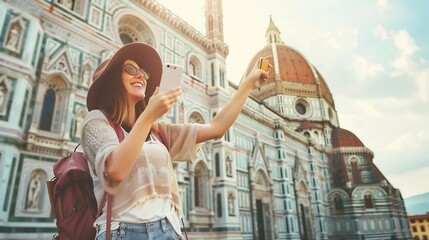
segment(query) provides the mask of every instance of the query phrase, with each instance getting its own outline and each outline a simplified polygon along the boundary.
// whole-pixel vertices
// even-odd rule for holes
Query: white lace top
[[[84,155],[88,159],[90,167],[93,171],[94,189],[99,204],[103,192],[106,191],[114,196],[112,211],[112,218],[119,218],[132,208],[152,198],[164,198],[169,199],[172,205],[176,209],[178,216],[182,216],[181,204],[175,172],[172,165],[172,160],[183,161],[193,161],[201,144],[196,144],[196,139],[200,125],[196,124],[171,124],[162,121],[158,122],[159,128],[162,132],[164,136],[164,145],[159,141],[146,142],[141,150],[129,175],[120,183],[116,185],[110,185],[104,175],[105,162],[110,153],[119,143],[118,137],[105,116],[101,111],[94,110],[89,112],[84,122],[81,143]],[[105,222],[105,213],[95,222]],[[123,130],[126,138],[127,133]]]

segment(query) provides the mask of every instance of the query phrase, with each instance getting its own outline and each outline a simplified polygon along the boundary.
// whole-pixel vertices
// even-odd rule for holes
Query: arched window
[[[218,193],[217,196],[217,217],[221,218],[222,216],[222,198],[221,193]]]
[[[357,159],[355,158],[354,157],[351,161],[352,174],[353,178],[353,182],[356,184],[357,184],[361,183],[360,178],[360,174],[358,168]]]
[[[305,137],[309,139],[311,136],[309,132],[307,131],[305,131],[304,134]]]
[[[191,56],[188,63],[188,74],[193,77],[197,78],[199,80],[203,79],[202,78],[202,65],[197,57],[193,56]]]
[[[220,160],[219,153],[216,153],[215,156],[215,169],[216,177],[220,177]]]
[[[366,209],[374,208],[374,201],[372,195],[369,193],[365,193],[364,198],[364,204]]]
[[[194,182],[195,196],[195,206],[198,207],[203,208],[207,208],[208,206],[208,197],[209,191],[208,182],[208,171],[204,164],[200,162],[196,165],[195,170]]]
[[[205,122],[204,118],[203,117],[200,113],[195,111],[195,112],[192,113],[189,118],[189,123],[193,123],[204,124]]]
[[[43,106],[41,116],[39,128],[42,130],[50,131],[51,129],[53,117],[55,106],[55,102],[56,98],[54,90],[50,89],[48,89],[45,94],[43,102]]]
[[[334,207],[335,211],[342,211],[344,210],[344,206],[343,201],[341,197],[342,196],[336,195],[334,198]]]

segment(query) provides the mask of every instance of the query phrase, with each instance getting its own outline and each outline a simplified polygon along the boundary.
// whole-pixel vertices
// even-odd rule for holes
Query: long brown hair
[[[128,132],[130,132],[133,127],[129,121],[128,115],[134,107],[135,114],[135,118],[133,122],[134,123],[145,109],[146,105],[145,99],[143,99],[134,106],[132,105],[132,101],[123,84],[122,79],[122,69],[121,64],[117,66],[113,67],[109,74],[111,77],[104,87],[106,87],[104,93],[99,96],[100,99],[98,107],[106,112],[111,120],[114,124],[119,124],[122,128]],[[156,122],[151,125],[151,130],[158,134],[159,129]],[[145,139],[148,140],[150,134],[149,132]]]
[[[133,122],[137,119],[144,110],[146,108],[146,104],[144,99],[139,102],[133,107],[132,101],[125,88],[122,82],[122,71],[121,64],[117,66],[111,68],[113,69],[109,73],[110,77],[109,81],[105,85],[104,93],[99,96],[100,100],[98,101],[99,105],[99,108],[103,109],[107,113],[114,124],[118,124],[122,126],[126,131],[130,131],[132,127],[130,121],[132,120],[128,118],[129,114],[133,109],[135,112],[135,118]]]

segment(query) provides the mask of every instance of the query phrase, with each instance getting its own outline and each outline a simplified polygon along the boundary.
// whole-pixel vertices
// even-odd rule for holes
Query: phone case
[[[180,83],[182,75],[183,69],[181,66],[173,64],[166,64],[163,69],[163,73],[161,79],[159,92],[161,92],[180,86]]]

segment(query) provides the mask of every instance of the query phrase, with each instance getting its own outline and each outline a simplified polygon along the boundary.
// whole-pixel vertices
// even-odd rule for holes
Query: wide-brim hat
[[[128,59],[135,61],[138,65],[148,73],[150,77],[147,81],[145,96],[146,103],[153,94],[161,79],[163,69],[162,66],[162,61],[158,53],[154,48],[147,44],[134,42],[125,45],[116,51],[116,53],[110,58],[103,61],[96,69],[93,75],[93,82],[88,91],[87,100],[87,107],[89,111],[99,108],[99,98],[100,94],[103,94],[103,87],[111,81],[121,81],[121,79],[112,79],[115,75],[111,74],[113,69],[121,69],[121,65]]]

